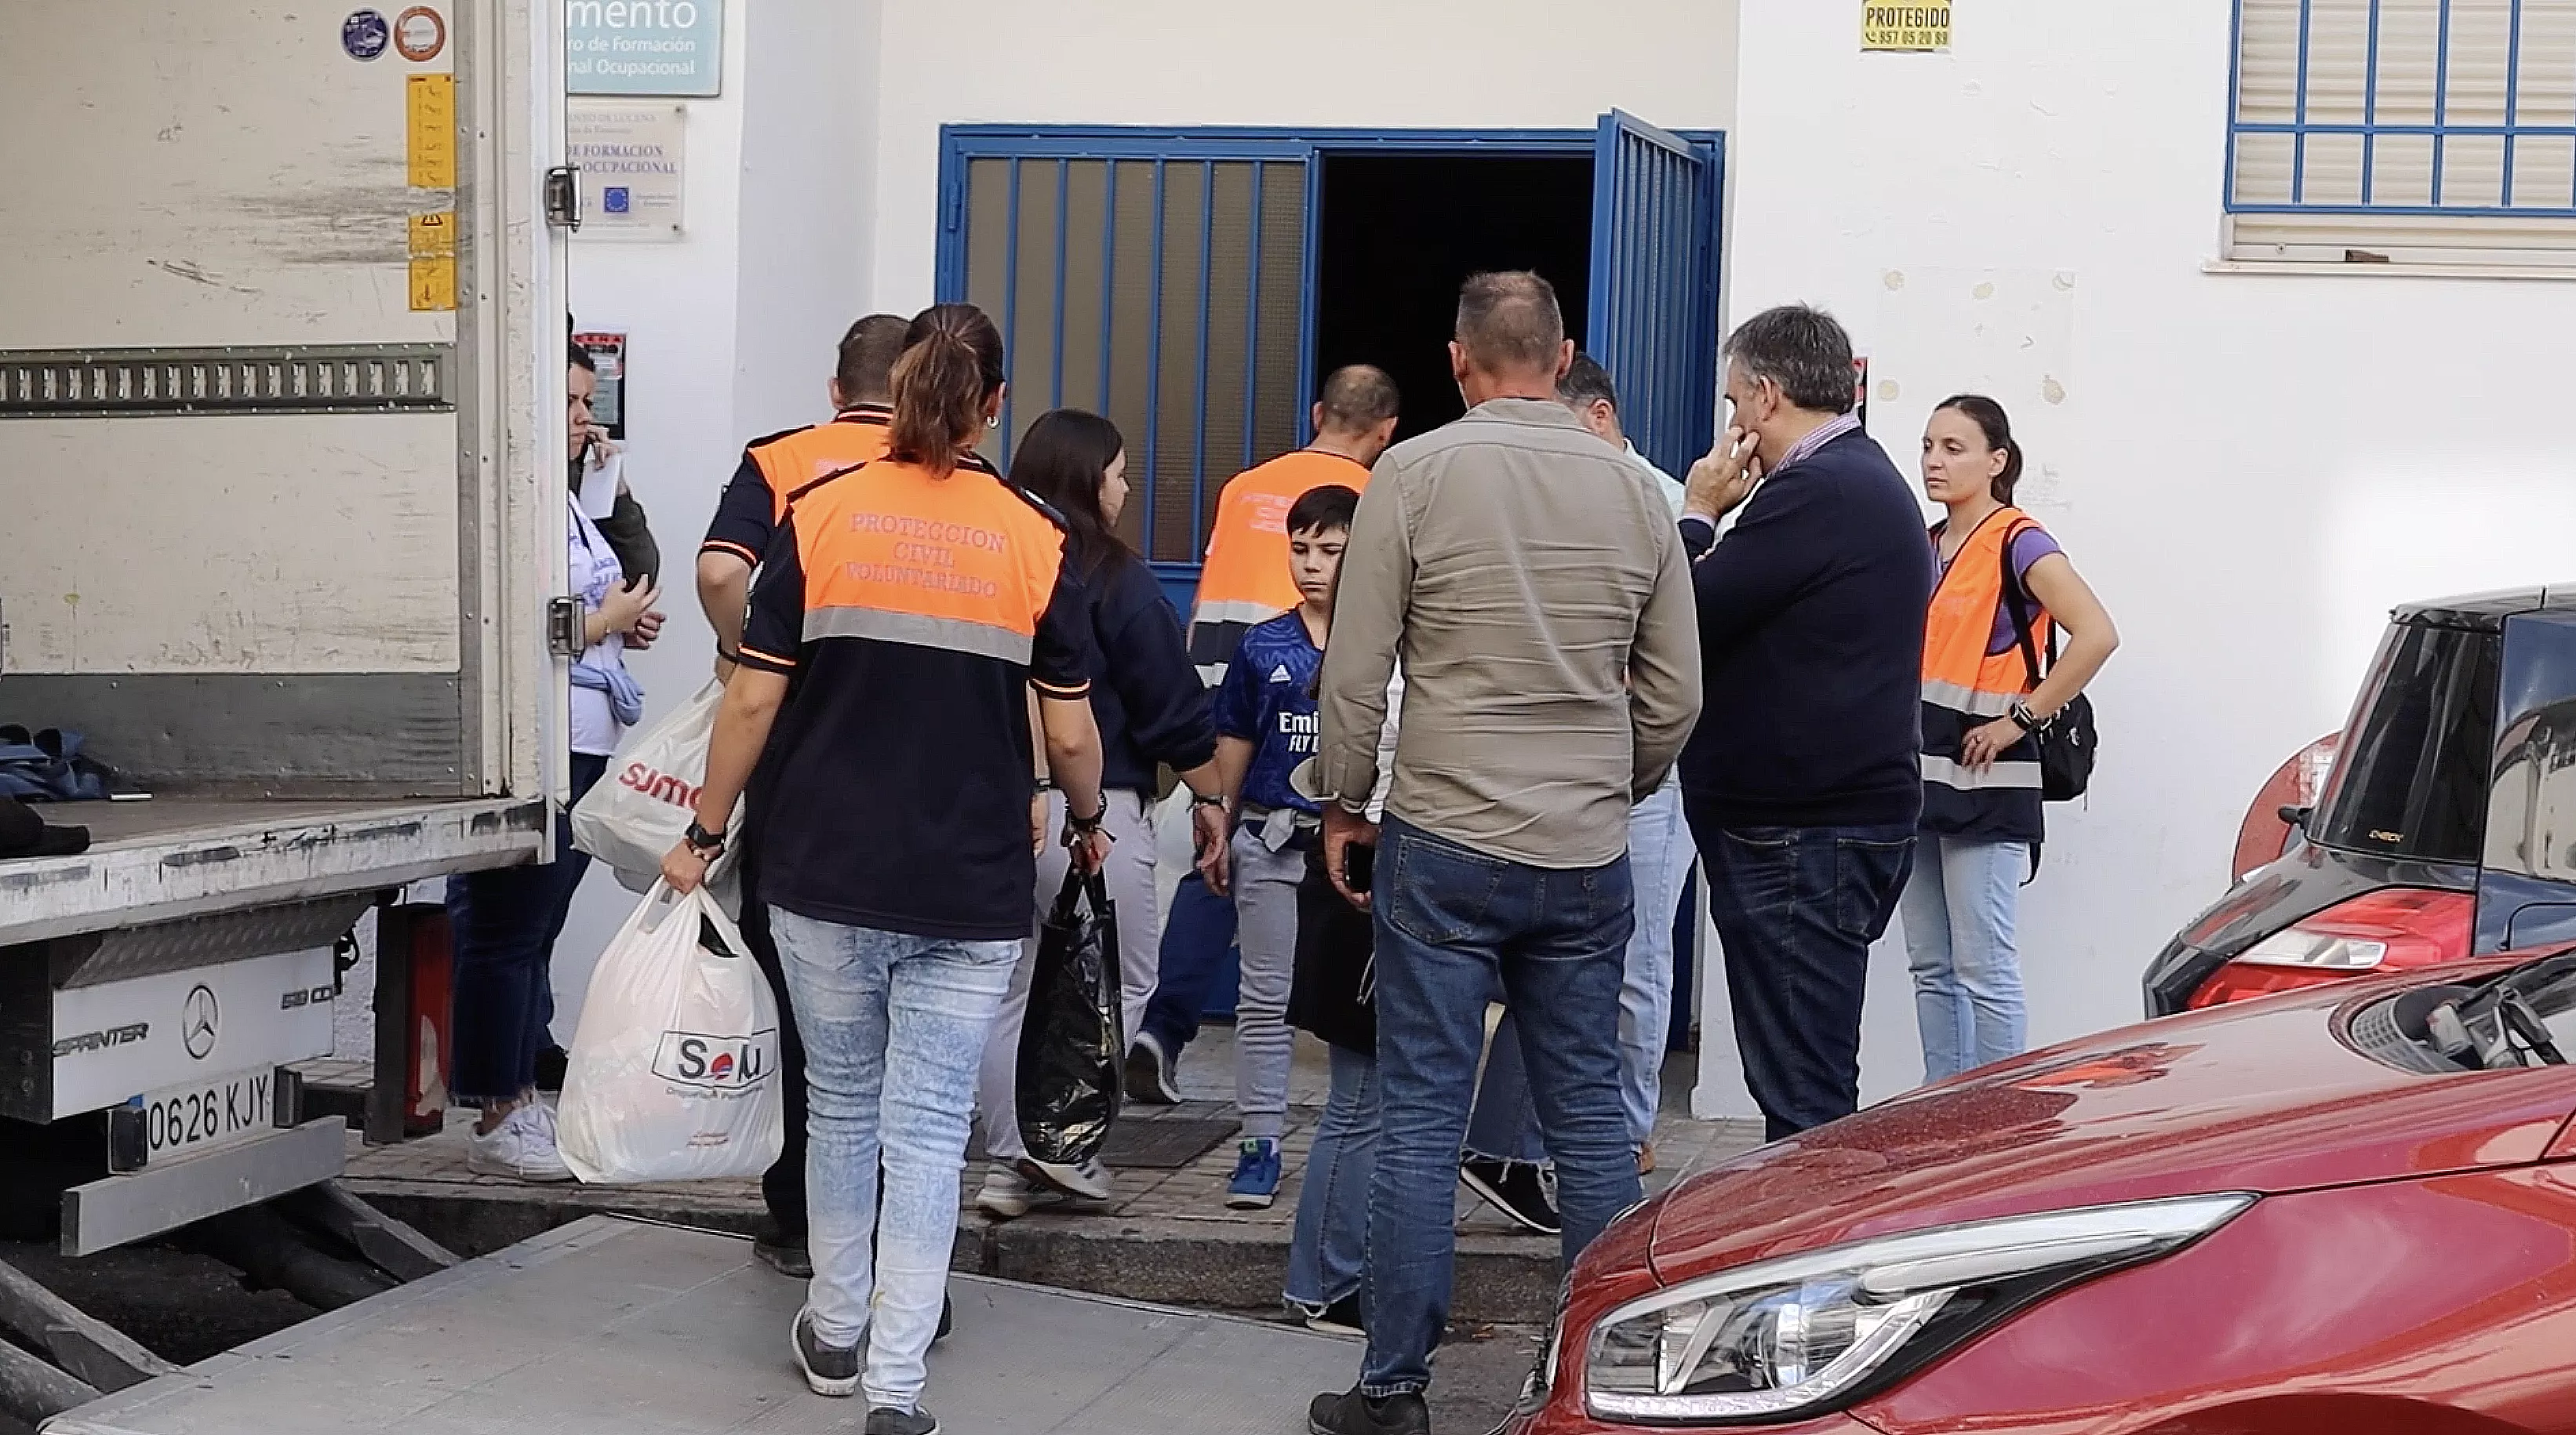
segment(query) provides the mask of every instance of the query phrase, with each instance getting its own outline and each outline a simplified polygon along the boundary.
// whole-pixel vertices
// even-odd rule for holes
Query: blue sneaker
[[[1279,1143],[1274,1138],[1245,1139],[1239,1146],[1238,1161],[1229,1183],[1226,1205],[1235,1209],[1265,1209],[1272,1206],[1280,1180],[1282,1164]]]

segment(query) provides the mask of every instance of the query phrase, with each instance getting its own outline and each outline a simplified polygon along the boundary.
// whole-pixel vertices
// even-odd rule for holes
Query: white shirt
[[[1654,479],[1667,501],[1676,521],[1681,516],[1686,496],[1686,486],[1644,457],[1630,440],[1625,445],[1628,458]]]
[[[577,501],[571,507],[568,576],[574,591],[583,595],[585,616],[599,609],[611,588],[624,584],[623,572],[613,549]],[[606,691],[573,684],[570,691],[570,749],[577,754],[613,756],[624,731]],[[622,666],[623,636],[613,633],[583,656],[597,667]]]

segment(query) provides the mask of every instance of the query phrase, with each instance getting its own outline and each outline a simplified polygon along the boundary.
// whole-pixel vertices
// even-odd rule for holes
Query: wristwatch
[[[1196,808],[1215,808],[1222,809],[1228,806],[1227,799],[1221,794],[1200,794],[1193,792],[1191,796],[1191,807]]]
[[[683,840],[693,853],[705,859],[711,859],[721,853],[726,845],[723,834],[709,832],[701,823],[693,819],[683,834]]]
[[[2045,722],[2033,713],[2026,701],[2016,699],[2008,709],[2007,717],[2027,733],[2037,733],[2045,726]]]

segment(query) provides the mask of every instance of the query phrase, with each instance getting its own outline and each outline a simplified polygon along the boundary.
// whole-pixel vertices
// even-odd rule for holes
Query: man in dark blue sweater
[[[1910,869],[1922,791],[1918,754],[1921,651],[1934,567],[1922,515],[1903,477],[1855,419],[1852,344],[1837,321],[1814,309],[1789,305],[1752,317],[1728,339],[1726,393],[1734,412],[1725,442],[1693,468],[1682,523],[1693,566],[1704,668],[1705,712],[1680,762],[1686,810],[1708,877],[1746,1079],[1774,1141],[1857,1109],[1859,1038],[1868,946],[1884,932]],[[1740,505],[1743,513],[1721,541],[1717,523]]]

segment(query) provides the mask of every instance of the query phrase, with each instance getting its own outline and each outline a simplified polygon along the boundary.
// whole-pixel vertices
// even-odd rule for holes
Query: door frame
[[[1180,161],[1286,161],[1306,165],[1306,229],[1300,289],[1297,381],[1300,397],[1314,394],[1320,220],[1324,159],[1349,154],[1512,155],[1594,158],[1599,128],[1414,128],[1044,125],[976,123],[940,127],[934,297],[944,302],[963,298],[967,285],[965,227],[969,162],[980,158]],[[1694,285],[1695,309],[1715,318],[1722,295],[1726,135],[1717,129],[1673,129],[1668,132],[1703,149],[1713,172],[1701,215],[1712,241]],[[1152,564],[1167,587],[1195,584],[1198,562]],[[1296,411],[1298,443],[1311,441],[1311,398]]]

